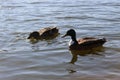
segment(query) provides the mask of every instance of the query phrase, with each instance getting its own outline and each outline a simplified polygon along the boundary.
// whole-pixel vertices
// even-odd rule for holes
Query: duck
[[[31,33],[29,35],[27,39],[30,39],[31,41],[34,40],[39,41],[37,40],[42,40],[46,39],[44,40],[51,39],[52,39],[58,36],[59,34],[59,29],[56,27],[45,27],[47,28],[43,28],[38,31],[34,31]]]
[[[73,29],[69,29],[66,33],[66,34],[61,37],[63,38],[67,36],[70,36],[71,38],[70,42],[69,43],[69,49],[72,53],[72,57],[73,56],[70,62],[71,63],[73,63],[77,61],[77,55],[83,55],[96,52],[97,51],[101,50],[101,48],[102,48],[104,43],[106,42],[106,38],[102,38],[98,39],[100,38],[91,37],[87,37],[81,38],[77,40],[76,37],[76,31]]]

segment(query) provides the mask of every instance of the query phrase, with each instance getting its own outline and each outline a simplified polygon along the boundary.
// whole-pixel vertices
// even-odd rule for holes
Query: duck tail
[[[107,42],[106,38],[101,39],[105,42]]]
[[[106,41],[107,42],[106,38],[102,38],[102,43],[103,45]]]

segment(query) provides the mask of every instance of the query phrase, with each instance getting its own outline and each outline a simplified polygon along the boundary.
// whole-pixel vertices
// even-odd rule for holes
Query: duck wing
[[[39,31],[40,37],[42,38],[46,38],[55,36],[59,34],[58,31],[57,27],[46,27],[48,28],[44,28]]]
[[[92,37],[84,37],[86,38],[82,38],[78,40],[78,44],[80,44],[86,42],[98,40],[96,38]]]
[[[106,41],[106,39],[105,38],[99,39],[90,37],[86,37],[86,38],[79,39],[78,42],[79,46],[94,47],[102,46]]]
[[[44,28],[40,30],[39,31],[39,32],[41,36],[43,33],[51,33],[58,32],[58,31],[57,27],[47,27],[45,28]]]

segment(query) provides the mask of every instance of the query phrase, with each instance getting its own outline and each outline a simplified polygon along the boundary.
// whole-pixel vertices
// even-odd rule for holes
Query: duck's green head
[[[76,33],[74,29],[69,29],[71,30],[68,30],[64,36],[61,37],[64,37],[68,36],[75,37],[76,37]]]
[[[40,32],[35,31],[31,33],[30,33],[29,37],[26,39],[34,39],[38,40],[40,36],[39,33]]]

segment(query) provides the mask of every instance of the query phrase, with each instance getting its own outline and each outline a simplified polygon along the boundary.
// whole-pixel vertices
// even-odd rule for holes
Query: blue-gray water
[[[0,80],[119,80],[120,76],[120,0],[0,0]],[[100,37],[106,37],[108,42],[104,46],[104,51],[98,53],[103,55],[95,55],[79,56],[77,62],[73,65],[67,63],[71,60],[71,56],[67,45],[70,38],[69,37],[62,39],[61,37],[70,27],[76,30],[78,38],[83,37],[89,36]],[[60,30],[60,35],[56,38],[52,40],[45,41],[41,41],[35,44],[31,44],[26,38],[28,37],[29,33],[35,30],[40,30],[38,29],[46,27],[49,26],[57,26]]]

